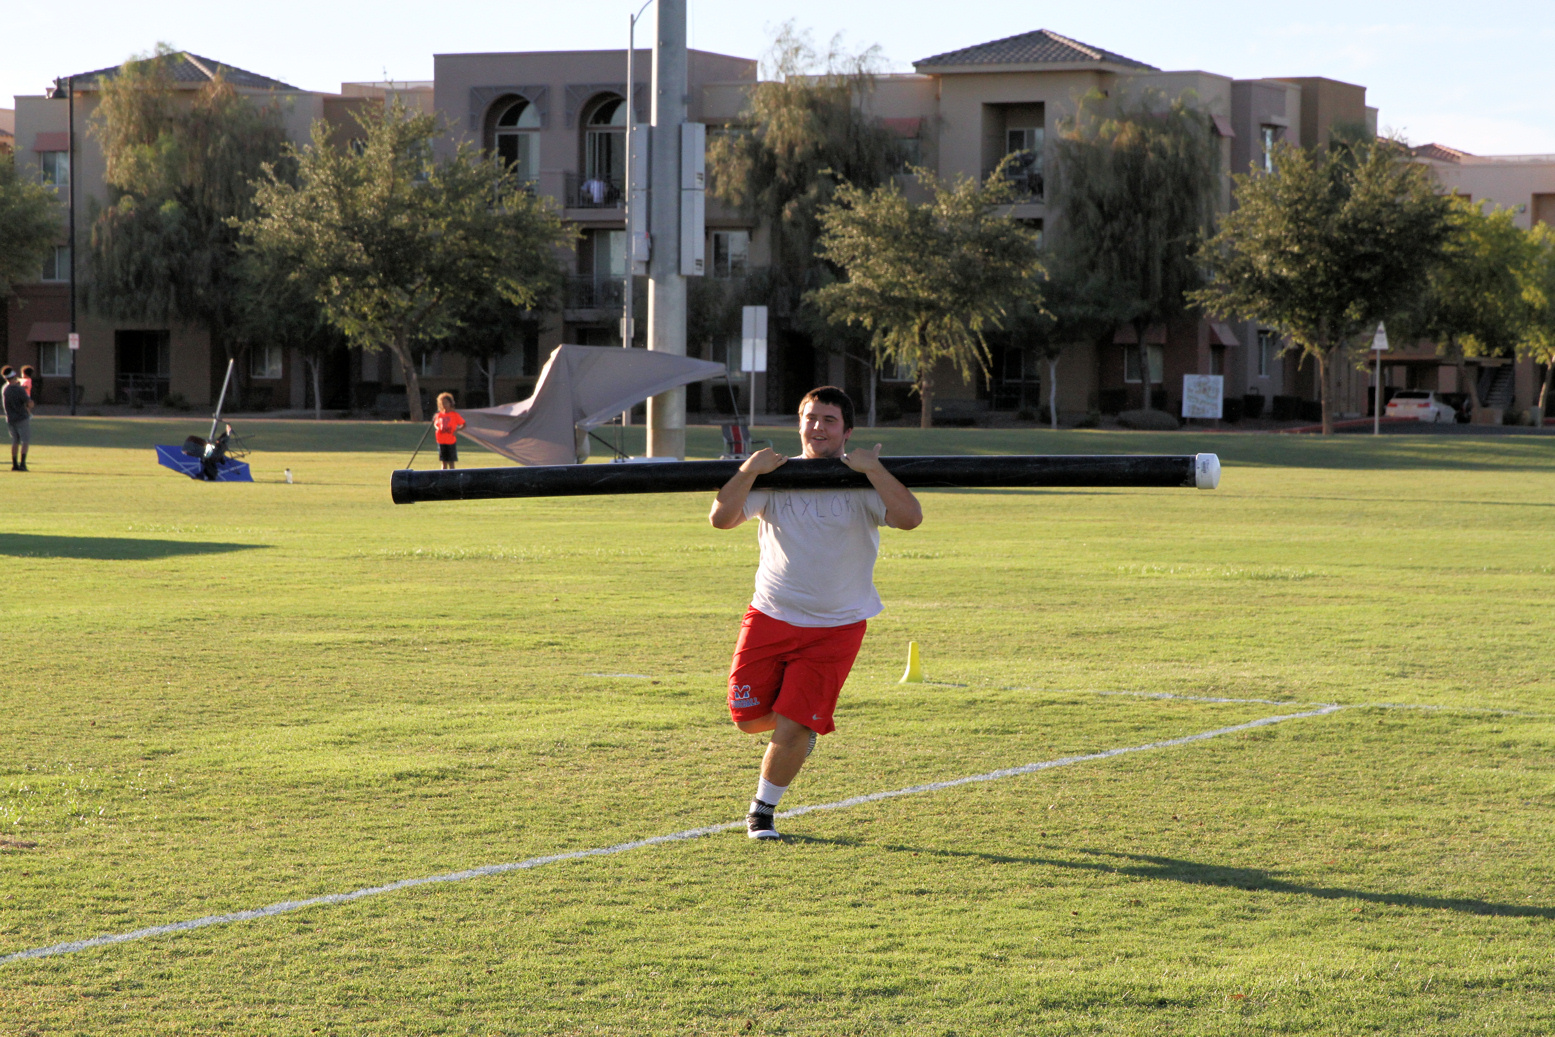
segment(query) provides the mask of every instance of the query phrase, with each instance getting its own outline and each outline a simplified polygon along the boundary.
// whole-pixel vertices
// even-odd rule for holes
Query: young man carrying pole
[[[728,700],[732,718],[742,732],[772,734],[746,822],[750,839],[778,839],[773,813],[820,735],[834,731],[833,710],[865,634],[866,621],[883,610],[872,580],[879,547],[879,525],[910,531],[922,523],[922,509],[914,495],[879,463],[880,443],[868,450],[846,450],[853,429],[854,405],[842,390],[827,385],[809,392],[800,403],[800,433],[804,458],[836,457],[869,479],[872,489],[820,490],[752,490],[755,478],[778,468],[789,459],[768,447],[750,456],[717,495],[709,519],[714,528],[730,529],[758,517],[760,557],[754,598],[745,615],[731,665]]]

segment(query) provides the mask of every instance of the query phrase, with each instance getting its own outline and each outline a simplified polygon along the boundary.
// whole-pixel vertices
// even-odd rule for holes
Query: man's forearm
[[[922,511],[920,503],[912,492],[883,466],[868,470],[865,474],[885,505],[887,520],[895,529],[909,530],[922,523]]]
[[[716,528],[727,529],[739,524],[743,519],[743,510],[757,475],[742,468],[718,491],[710,516],[710,523]]]

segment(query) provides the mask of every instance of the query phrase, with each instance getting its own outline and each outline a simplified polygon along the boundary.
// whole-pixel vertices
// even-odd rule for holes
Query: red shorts
[[[867,623],[863,621],[838,627],[800,627],[775,619],[751,607],[745,615],[731,664],[727,705],[735,722],[760,719],[773,711],[823,735],[834,730],[833,713],[841,690],[862,643]]]

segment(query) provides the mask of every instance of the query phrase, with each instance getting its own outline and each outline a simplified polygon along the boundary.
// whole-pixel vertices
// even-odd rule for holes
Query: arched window
[[[539,170],[539,140],[540,118],[538,109],[527,100],[520,98],[499,102],[493,133],[493,150],[521,180],[536,180]]]
[[[606,95],[598,100],[588,112],[585,122],[584,176],[586,180],[599,180],[619,190],[623,182],[625,169],[625,130],[627,123],[627,107],[623,99],[614,95]]]

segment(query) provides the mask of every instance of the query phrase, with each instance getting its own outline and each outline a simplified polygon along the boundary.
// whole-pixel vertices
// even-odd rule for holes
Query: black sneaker
[[[24,471],[24,472],[29,470],[25,462],[21,462],[17,467],[17,470]]]
[[[753,801],[751,810],[747,816],[747,830],[748,838],[755,839],[781,839],[780,835],[775,828],[773,807],[759,801]]]

